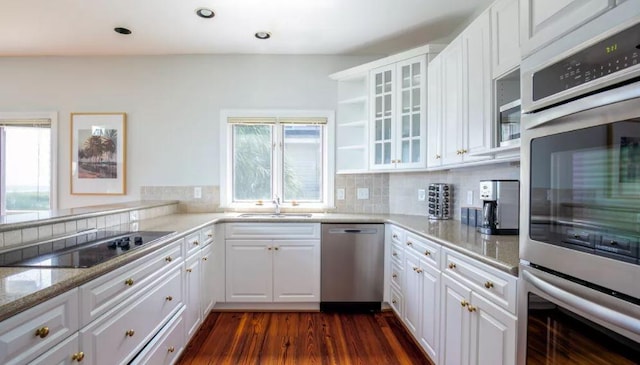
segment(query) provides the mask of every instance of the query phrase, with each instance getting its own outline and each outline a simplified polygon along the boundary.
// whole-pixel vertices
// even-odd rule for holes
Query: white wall
[[[29,111],[57,111],[59,120],[58,167],[58,209],[139,199],[142,186],[219,185],[218,152],[219,110],[228,108],[336,109],[337,84],[327,77],[331,73],[370,61],[372,57],[319,56],[193,55],[181,56],[97,57],[52,57],[0,58],[0,112]],[[69,160],[70,126],[69,116],[71,112],[127,112],[127,195],[117,197],[71,196],[69,184],[70,166]]]

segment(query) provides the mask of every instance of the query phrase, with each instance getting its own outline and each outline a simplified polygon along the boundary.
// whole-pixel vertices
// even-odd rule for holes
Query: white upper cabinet
[[[427,92],[428,96],[427,139],[427,168],[437,167],[442,164],[442,140],[443,136],[442,131],[442,111],[443,95],[442,91],[443,85],[442,78],[442,57],[437,57],[429,63],[428,70],[428,79]]]
[[[566,34],[615,6],[615,0],[520,0],[520,26],[521,48],[523,58],[554,40]]]
[[[373,169],[385,169],[392,168],[395,163],[395,155],[393,149],[394,129],[395,79],[395,65],[387,65],[371,71],[372,86],[371,91],[372,110],[371,117],[371,160],[370,167]]]
[[[442,126],[443,130],[442,145],[442,164],[451,164],[460,162],[461,158],[460,154],[462,137],[462,44],[461,37],[457,37],[441,54],[442,66]]]
[[[520,44],[519,5],[519,0],[497,0],[491,7],[491,11],[492,71],[493,78],[497,78],[519,66],[521,55]]]

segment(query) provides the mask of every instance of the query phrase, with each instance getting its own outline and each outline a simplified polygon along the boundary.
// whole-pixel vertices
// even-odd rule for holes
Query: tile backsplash
[[[339,189],[344,189],[344,199],[338,200],[338,194],[336,193],[335,198],[336,212],[347,213],[358,213],[383,214],[389,212],[389,188],[390,174],[386,173],[378,174],[362,174],[336,175],[335,182],[335,188],[337,193]],[[357,194],[357,189],[368,189],[368,197],[365,199],[358,199]]]
[[[184,213],[194,213],[215,212],[219,211],[220,201],[220,191],[219,186],[209,186],[200,185],[196,186],[145,186],[141,187],[141,200],[165,200],[178,201],[178,211]],[[201,188],[201,198],[194,198],[194,189],[198,187]]]

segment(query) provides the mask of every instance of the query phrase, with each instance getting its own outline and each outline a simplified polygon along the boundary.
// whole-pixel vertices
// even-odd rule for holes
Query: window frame
[[[56,210],[58,206],[58,197],[57,193],[58,189],[58,160],[57,156],[58,146],[58,112],[0,112],[0,122],[1,120],[16,122],[24,121],[27,125],[29,121],[49,119],[50,123],[50,183],[50,210]]]
[[[233,202],[233,129],[228,119],[241,118],[287,119],[325,119],[326,123],[323,132],[322,146],[323,156],[322,162],[323,168],[321,202],[298,202],[295,206],[290,202],[282,202],[281,207],[292,210],[301,209],[327,209],[334,208],[334,188],[335,160],[334,143],[335,137],[334,126],[335,120],[334,111],[328,110],[274,110],[270,109],[258,110],[221,110],[220,117],[220,208],[257,211],[262,210],[274,210],[274,205],[271,200],[263,202],[263,206],[257,205],[255,201]],[[282,150],[278,150],[272,157],[274,169],[272,173],[272,190],[283,200],[283,179],[282,168],[284,164]],[[276,127],[272,133],[277,142],[284,142],[283,137],[284,128]],[[281,126],[286,124],[275,123],[276,126]]]

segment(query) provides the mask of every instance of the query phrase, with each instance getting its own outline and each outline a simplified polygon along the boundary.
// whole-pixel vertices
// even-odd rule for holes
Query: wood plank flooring
[[[395,316],[390,312],[374,314],[342,314],[311,312],[294,313],[284,312],[253,313],[213,312],[206,320],[185,350],[178,364],[185,365],[241,365],[249,364],[308,365],[316,364],[331,365],[391,365],[418,364],[433,365],[418,347]]]

